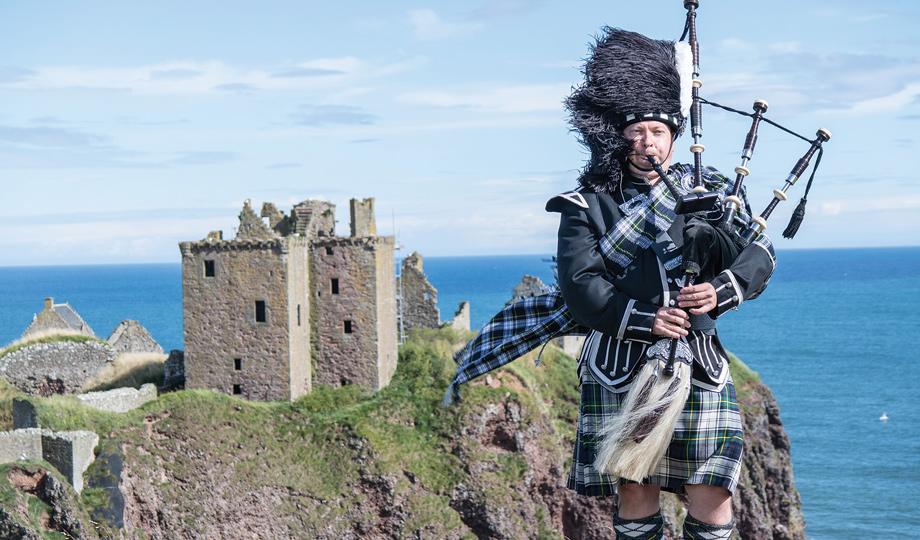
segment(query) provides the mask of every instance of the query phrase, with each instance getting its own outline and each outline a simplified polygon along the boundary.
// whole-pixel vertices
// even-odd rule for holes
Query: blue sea
[[[784,424],[791,439],[796,484],[801,494],[809,538],[830,540],[913,536],[920,527],[920,408],[915,403],[920,397],[920,330],[920,248],[779,251],[779,266],[764,296],[726,315],[719,323],[723,342],[761,375],[777,396]],[[45,295],[72,304],[100,336],[107,336],[122,319],[138,319],[166,349],[182,348],[181,282],[179,264],[152,265],[0,268],[0,344],[15,340],[41,308]],[[512,288],[524,274],[534,274],[551,284],[554,274],[546,256],[425,258],[425,271],[438,290],[442,320],[451,318],[460,300],[470,300],[473,326],[481,325],[508,300]],[[888,422],[878,419],[885,412]]]

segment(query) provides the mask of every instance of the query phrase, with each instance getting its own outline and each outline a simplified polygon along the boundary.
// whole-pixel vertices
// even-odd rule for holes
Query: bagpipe
[[[802,222],[808,195],[823,152],[823,143],[830,140],[831,132],[824,128],[818,129],[814,139],[807,138],[765,117],[768,106],[766,100],[758,99],[753,102],[753,113],[747,113],[705,99],[700,96],[701,81],[699,62],[699,47],[696,25],[696,16],[700,0],[683,0],[687,15],[684,31],[679,41],[688,40],[693,57],[692,103],[690,111],[691,134],[693,139],[690,150],[693,155],[693,188],[691,193],[677,197],[676,214],[694,214],[711,211],[721,204],[721,214],[718,220],[723,228],[733,227],[742,248],[766,230],[768,219],[780,202],[787,200],[787,192],[809,167],[813,156],[817,155],[805,192],[793,214],[789,224],[783,232],[784,238],[793,238]],[[740,197],[744,180],[751,173],[748,164],[752,159],[758,136],[758,130],[762,121],[809,143],[809,147],[802,157],[797,160],[781,188],[773,190],[774,197],[759,216],[753,216],[749,223],[736,220],[743,203]],[[723,199],[715,193],[707,192],[702,183],[702,155],[705,149],[702,143],[702,103],[751,118],[752,122],[745,139],[741,155],[741,163],[734,170],[736,176],[731,192]],[[660,175],[667,182],[670,190],[675,193],[673,184],[666,174]],[[651,159],[653,167],[659,166]]]
[[[683,0],[687,15],[683,33],[678,42],[687,39],[692,55],[692,103],[690,109],[690,130],[693,141],[689,148],[693,156],[693,182],[689,193],[682,193],[654,157],[647,158],[675,200],[675,213],[685,216],[682,257],[685,286],[693,285],[702,275],[708,279],[725,270],[754,242],[762,237],[770,217],[780,202],[786,201],[790,190],[815,161],[805,191],[782,236],[793,238],[803,221],[807,198],[823,153],[823,144],[831,139],[828,129],[818,129],[813,140],[805,137],[767,118],[768,103],[760,98],[754,101],[750,114],[701,98],[700,60],[696,23],[699,0]],[[595,466],[613,476],[638,481],[654,473],[665,451],[690,390],[690,377],[693,355],[686,339],[662,339],[648,350],[646,363],[638,372],[619,414],[604,426]],[[762,121],[809,143],[808,150],[795,162],[782,187],[773,190],[773,198],[759,215],[746,216],[746,204],[742,198],[744,181],[750,174],[749,163],[752,159]],[[735,180],[726,194],[708,191],[702,181],[702,155],[705,149],[702,143],[702,104],[712,106],[751,118],[751,124],[744,141],[740,164],[734,168]]]

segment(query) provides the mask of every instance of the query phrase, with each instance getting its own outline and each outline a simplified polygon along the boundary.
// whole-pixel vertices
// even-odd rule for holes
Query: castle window
[[[266,303],[264,300],[257,300],[255,303],[255,321],[261,323],[267,322]]]
[[[297,307],[297,325],[300,326],[301,326],[301,305],[298,304]]]
[[[331,284],[332,294],[339,294],[339,279],[337,278],[332,278],[331,280]]]
[[[205,277],[215,277],[215,260],[204,260],[204,273]]]
[[[240,358],[235,358],[234,361],[234,370],[237,371],[241,371],[242,369],[242,359]]]
[[[240,384],[233,384],[232,387],[232,394],[235,395],[241,395],[242,393],[242,385]]]
[[[330,246],[326,246],[325,251],[327,256],[328,255],[333,255],[334,253],[333,248]]]
[[[345,320],[344,323],[344,332],[347,334],[353,333],[353,322],[350,320]]]

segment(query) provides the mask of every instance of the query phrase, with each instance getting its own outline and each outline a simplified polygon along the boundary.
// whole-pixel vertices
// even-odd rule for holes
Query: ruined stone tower
[[[364,232],[364,236],[334,237],[335,207],[329,202],[310,200],[295,205],[288,216],[269,203],[263,205],[260,219],[248,201],[244,204],[236,237],[225,241],[221,232],[211,232],[205,240],[180,243],[182,257],[186,387],[208,388],[257,400],[292,400],[310,391],[314,383],[337,385],[353,383],[377,390],[387,384],[396,368],[397,350],[393,238],[376,236],[372,198],[360,202],[352,201],[352,231]]]
[[[437,328],[440,324],[440,312],[438,308],[438,291],[429,281],[424,273],[422,255],[417,252],[413,252],[402,260],[400,276],[401,282],[401,291],[403,303],[402,313],[404,329],[408,330],[418,328]]]

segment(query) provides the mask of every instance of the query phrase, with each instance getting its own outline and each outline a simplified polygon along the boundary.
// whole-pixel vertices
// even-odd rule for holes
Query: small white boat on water
[[[889,419],[888,415],[884,412],[883,412],[879,419],[882,422],[887,422]]]

